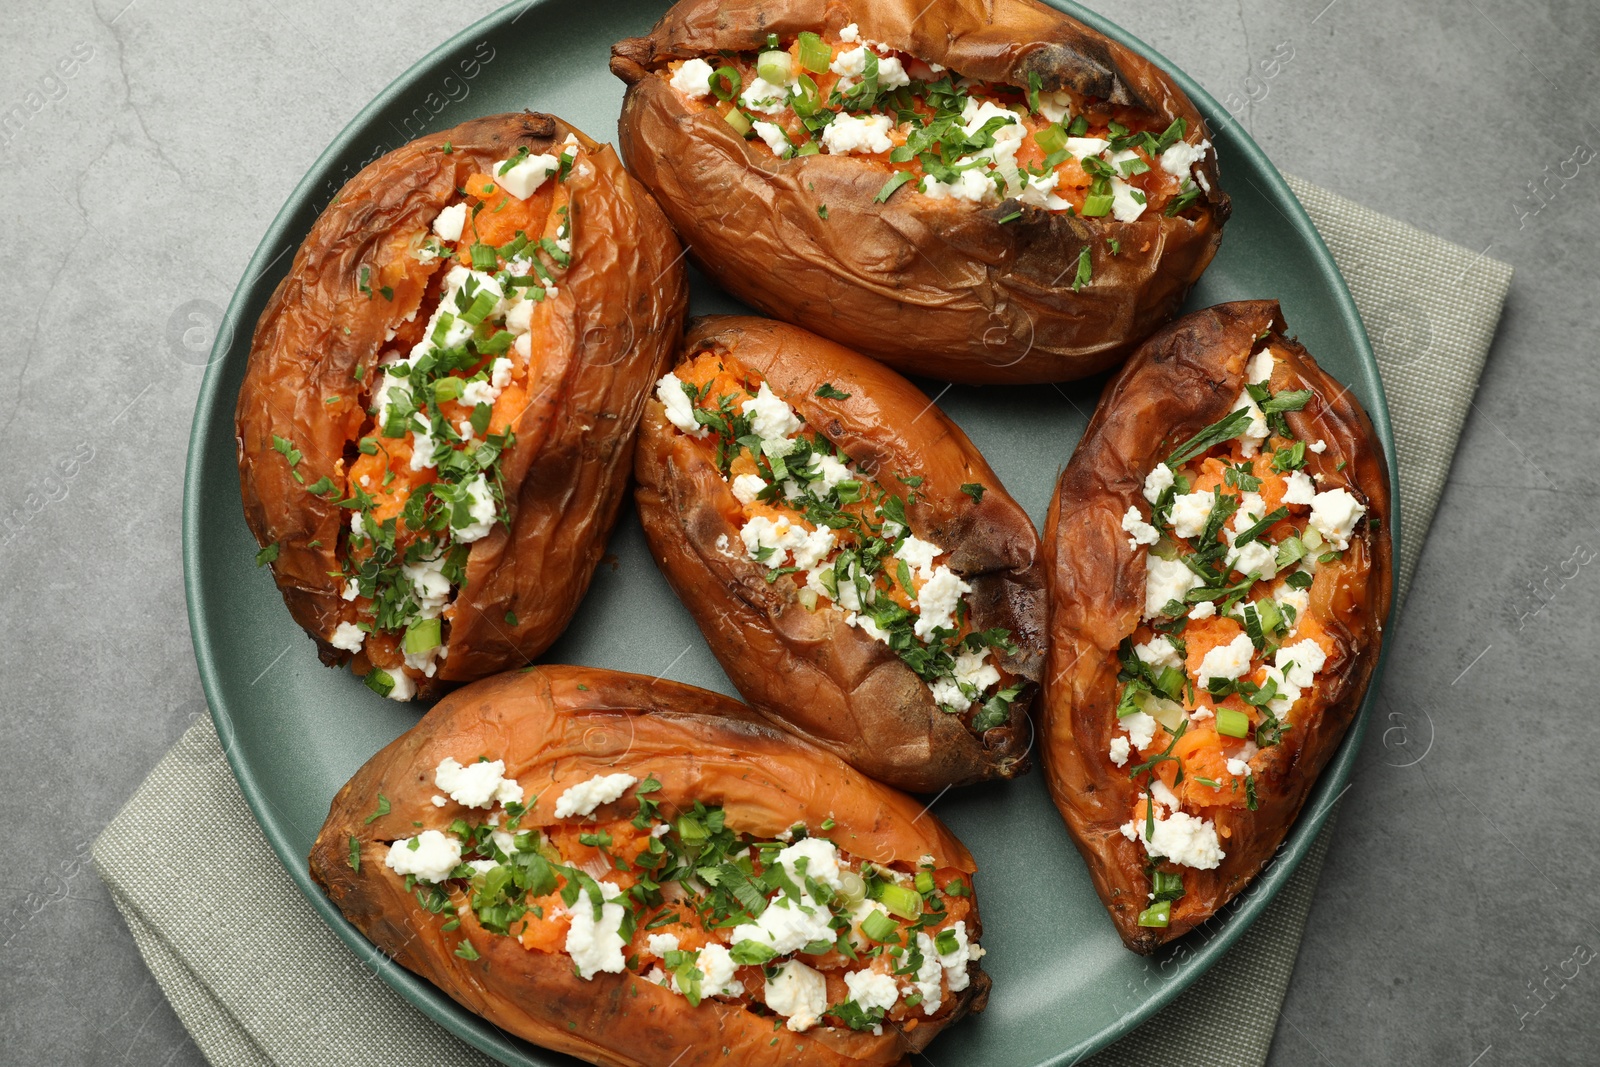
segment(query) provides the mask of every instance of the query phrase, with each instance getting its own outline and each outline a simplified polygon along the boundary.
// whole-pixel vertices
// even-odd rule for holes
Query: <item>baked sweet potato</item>
[[[646,405],[636,458],[636,505],[654,556],[740,693],[771,720],[821,745],[875,778],[905,789],[926,791],[1025,772],[1032,735],[1028,719],[1044,651],[1044,584],[1034,526],[965,435],[917,389],[893,371],[793,326],[751,317],[712,317],[692,323],[680,361]]]
[[[549,115],[526,113],[481,118],[391,151],[355,175],[315,223],[258,323],[235,415],[245,516],[295,620],[313,637],[326,664],[349,661],[375,690],[400,700],[526,663],[556,639],[584,594],[621,504],[639,412],[679,336],[688,293],[676,238],[648,193],[628,177],[613,151]]]
[[[699,266],[722,287],[757,308],[880,359],[906,373],[970,382],[1038,382],[1079,378],[1111,366],[1174,314],[1217,250],[1229,207],[1199,112],[1164,72],[1133,52],[1035,0],[787,0],[682,0],[647,35],[615,44],[610,68],[629,85],[618,132],[629,170],[653,190]]]
[[[1186,316],[1149,340],[1111,381],[1058,486],[1044,532],[1051,597],[1050,644],[1040,735],[1050,790],[1125,944],[1143,954],[1201,924],[1249,884],[1282,841],[1361,705],[1377,663],[1391,597],[1390,489],[1382,446],[1356,400],[1291,339],[1276,301],[1227,303]]]
[[[311,872],[352,923],[389,955],[498,1027],[546,1047],[605,1065],[899,1064],[967,1012],[983,1010],[988,989],[969,852],[914,800],[866,778],[827,753],[769,726],[734,700],[681,684],[596,669],[541,666],[475,683],[446,696],[416,726],[372,758],[338,794],[310,856]]]

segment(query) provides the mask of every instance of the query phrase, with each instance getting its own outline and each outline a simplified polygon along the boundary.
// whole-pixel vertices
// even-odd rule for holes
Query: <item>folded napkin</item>
[[[200,719],[183,736],[94,844],[94,860],[152,973],[202,1051],[217,1067],[489,1065],[493,1062],[428,1019],[377,978],[368,954],[353,952],[330,931],[296,888],[260,833],[238,789],[209,719]],[[1391,412],[1403,493],[1403,530],[1397,603],[1403,597],[1445,480],[1509,284],[1511,269],[1291,177],[1290,184],[1321,232],[1352,292],[1376,351]],[[1087,1062],[1095,1067],[1257,1065],[1266,1059],[1331,831],[1330,821],[1288,884],[1230,952],[1166,1010]],[[1227,1026],[1194,1023],[1227,1018]]]

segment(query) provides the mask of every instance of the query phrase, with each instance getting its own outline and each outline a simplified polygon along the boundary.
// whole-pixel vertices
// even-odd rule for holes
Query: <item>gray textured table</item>
[[[1242,120],[1282,168],[1517,267],[1508,309],[1400,627],[1361,764],[1348,791],[1274,1049],[1273,1063],[1481,1065],[1594,1061],[1600,976],[1570,962],[1599,950],[1600,864],[1588,820],[1600,804],[1592,671],[1600,636],[1600,450],[1588,404],[1600,399],[1600,368],[1587,318],[1600,291],[1600,135],[1591,108],[1600,97],[1600,6],[1580,0],[1550,3],[1245,0],[1231,7],[1161,0],[1100,0],[1093,4],[1197,77]],[[28,6],[9,0],[0,13],[0,219],[9,253],[0,283],[0,590],[6,743],[0,747],[0,1063],[202,1064],[161,995],[87,860],[90,841],[184,728],[206,710],[193,664],[182,594],[178,517],[189,418],[215,323],[262,231],[315,156],[369,98],[432,46],[496,5],[488,0],[425,5],[264,0],[199,6],[168,0],[75,0]],[[1413,320],[1413,344],[1427,345],[1433,324]]]

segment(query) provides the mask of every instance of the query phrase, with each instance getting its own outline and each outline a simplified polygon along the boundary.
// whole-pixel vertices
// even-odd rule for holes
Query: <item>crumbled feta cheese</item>
[[[939,958],[933,938],[924,933],[917,933],[918,949],[922,956],[922,963],[916,973],[914,985],[922,995],[921,1005],[925,1015],[934,1015],[940,1007],[942,996],[942,984],[943,968]]]
[[[1183,662],[1170,638],[1165,635],[1158,635],[1148,642],[1135,645],[1134,650],[1138,659],[1156,668],[1168,668],[1181,669]]]
[[[461,861],[461,845],[458,839],[435,830],[425,830],[414,838],[397,840],[391,844],[385,859],[386,866],[400,876],[413,875],[420,880],[436,883],[446,880],[451,872]]]
[[[490,366],[490,383],[496,390],[503,390],[511,381],[512,364],[510,360],[504,357],[495,357]]]
[[[1174,496],[1170,512],[1170,517],[1176,536],[1184,538],[1194,538],[1202,533],[1214,502],[1214,494],[1207,492],[1193,492]]]
[[[821,973],[796,960],[790,960],[781,965],[773,976],[766,980],[764,992],[765,1003],[770,1010],[787,1019],[786,1027],[793,1032],[804,1032],[817,1023],[827,1008],[826,980]]]
[[[505,318],[505,328],[514,334],[522,334],[528,332],[531,327],[531,318],[539,302],[525,299],[519,299],[508,308]]]
[[[1258,492],[1247,491],[1240,494],[1239,500],[1232,522],[1233,530],[1242,532],[1267,515],[1263,498]]]
[[[830,491],[841,482],[851,480],[854,476],[847,465],[834,457],[813,452],[812,461],[806,472],[819,484],[813,487],[823,493]],[[891,536],[886,531],[884,537]]]
[[[978,168],[959,171],[954,182],[943,182],[929,175],[925,175],[918,190],[932,199],[954,198],[978,203],[989,197],[998,195],[993,180]]]
[[[1293,505],[1312,506],[1316,492],[1312,479],[1302,471],[1291,471],[1286,478],[1286,488],[1283,498],[1284,503]]]
[[[1206,688],[1212,679],[1234,680],[1240,677],[1248,670],[1254,651],[1254,647],[1248,635],[1241,633],[1226,645],[1220,645],[1208,650],[1195,673],[1199,687]]]
[[[1147,475],[1144,482],[1143,493],[1146,499],[1152,504],[1156,503],[1162,492],[1173,485],[1175,480],[1173,470],[1164,463],[1158,463]]]
[[[904,69],[902,61],[896,56],[879,56],[878,81],[880,92],[892,91],[901,87],[908,86],[911,79]]]
[[[1095,137],[1068,137],[1065,141],[1065,148],[1074,157],[1081,160],[1090,156],[1099,156],[1109,145],[1109,140]]]
[[[1250,421],[1241,439],[1241,453],[1247,458],[1255,455],[1262,441],[1266,440],[1270,434],[1265,415],[1256,402],[1247,391],[1242,391],[1231,410],[1236,411],[1242,408],[1250,412]]]
[[[1316,674],[1325,666],[1327,658],[1320,645],[1313,640],[1305,639],[1294,644],[1280,647],[1275,656],[1274,665],[1284,676],[1290,684],[1303,689],[1312,685]]]
[[[490,380],[469,381],[463,388],[461,399],[462,404],[475,408],[479,403],[493,405],[501,391],[493,385]]]
[[[869,636],[879,641],[887,643],[889,638],[888,632],[879,627],[873,617],[858,614],[853,611],[845,616],[845,624],[860,629]],[[942,682],[936,682],[932,688],[936,701],[942,702],[939,695],[941,691],[937,688]],[[952,682],[950,688],[955,688]]]
[[[736,965],[726,947],[717,943],[710,943],[701,950],[697,959],[697,965],[702,973],[701,990],[703,996],[740,996],[746,991],[743,983],[734,977]]]
[[[1129,223],[1137,220],[1143,213],[1147,206],[1143,193],[1119,177],[1112,177],[1110,181],[1113,196],[1112,215],[1119,222]]]
[[[1189,176],[1192,166],[1201,161],[1210,145],[1209,140],[1195,144],[1179,141],[1170,146],[1160,156],[1160,166],[1165,172],[1181,179]]]
[[[742,474],[735,477],[730,484],[733,494],[740,503],[747,505],[753,503],[760,492],[767,488],[768,483],[758,475],[750,474]]]
[[[649,953],[659,957],[664,957],[667,952],[679,950],[680,941],[677,935],[672,933],[648,934],[647,941]]]
[[[1213,823],[1181,812],[1175,812],[1165,818],[1155,819],[1153,836],[1145,840],[1146,820],[1141,818],[1124,825],[1123,834],[1133,839],[1144,839],[1147,853],[1152,856],[1164,857],[1178,864],[1202,870],[1216,869],[1225,855],[1222,849]]]
[[[832,61],[829,68],[831,72],[845,78],[854,79],[862,76],[865,69],[867,50],[863,44],[857,47],[841,51]]]
[[[467,208],[466,203],[458,203],[443,208],[436,217],[432,226],[433,231],[442,241],[453,242],[459,240],[464,227]]]
[[[359,582],[355,579],[348,579],[341,594],[342,599],[346,601],[354,601],[359,595]],[[354,517],[360,519],[359,511]]]
[[[485,475],[481,473],[465,484],[465,490],[469,522],[465,525],[452,527],[454,540],[459,543],[469,543],[482,539],[492,530],[497,513],[496,502]]]
[[[850,999],[863,1011],[882,1010],[886,1012],[892,1008],[899,999],[899,991],[893,976],[870,970],[859,970],[846,973],[844,979]]]
[[[1212,617],[1216,614],[1216,608],[1214,603],[1210,601],[1203,601],[1192,606],[1188,614],[1189,619],[1200,620]]]
[[[818,838],[806,838],[779,851],[775,860],[798,885],[803,881],[798,862],[804,858],[807,866],[805,873],[819,884],[834,889],[841,888],[838,849],[829,841]]]
[[[656,395],[665,408],[665,413],[669,421],[683,433],[696,437],[703,437],[708,431],[696,422],[694,415],[694,407],[683,387],[684,383],[673,373],[669,372],[657,381]]]
[[[412,592],[418,603],[420,616],[425,619],[437,617],[449,602],[451,585],[449,579],[443,572],[446,561],[445,553],[438,556],[411,563],[402,563],[401,573],[411,584]]]
[[[1327,445],[1324,439],[1319,439],[1308,446],[1310,451],[1317,454],[1321,454],[1326,451]]]
[[[413,679],[398,668],[388,668],[383,672],[391,678],[392,687],[387,695],[388,699],[402,702],[411,700],[416,696],[417,688]]]
[[[1246,760],[1237,758],[1229,758],[1226,762],[1226,769],[1230,775],[1241,778],[1250,776],[1253,772],[1249,764]]]
[[[1159,538],[1159,531],[1149,523],[1144,521],[1138,507],[1130,505],[1122,520],[1121,526],[1124,531],[1130,534],[1129,547],[1136,549],[1140,546],[1154,544]]]
[[[418,415],[411,428],[413,434],[412,449],[409,465],[411,470],[418,471],[436,466],[435,452],[438,444],[430,432],[431,424],[423,422],[423,416]]]
[[[776,124],[760,120],[753,120],[752,125],[755,132],[766,144],[773,153],[783,157],[790,149],[790,142],[783,128]]]
[[[937,629],[954,629],[954,614],[962,596],[971,591],[971,587],[946,566],[940,565],[919,591],[917,602],[919,617],[914,625],[914,634],[925,641]]]
[[[1146,558],[1146,575],[1147,579],[1144,618],[1157,617],[1167,603],[1174,600],[1181,602],[1187,593],[1201,584],[1201,579],[1196,575],[1180,560],[1166,560],[1152,554]]]
[[[507,160],[501,160],[494,163],[492,172],[495,183],[511,196],[520,200],[526,200],[544,184],[548,177],[559,169],[560,162],[557,156],[548,154],[529,155],[506,169]]]
[[[753,78],[741,95],[740,100],[749,110],[765,114],[776,114],[788,108],[790,93],[786,86],[772,84],[758,76]]]
[[[822,130],[823,147],[831,154],[874,154],[888,152],[894,147],[888,135],[893,125],[892,120],[885,115],[852,116],[842,112]]]
[[[1162,805],[1171,810],[1177,810],[1181,805],[1177,796],[1165,782],[1153,776],[1150,782],[1151,794],[1158,804]]]
[[[1046,91],[1038,93],[1038,110],[1048,123],[1067,123],[1071,117],[1071,94],[1064,91]]]
[[[1134,748],[1142,750],[1150,745],[1154,737],[1158,724],[1152,716],[1143,712],[1136,712],[1119,718],[1119,726],[1126,731]]]
[[[1265,384],[1270,379],[1274,364],[1274,358],[1270,349],[1264,349],[1250,357],[1247,366],[1247,381],[1251,384]]]
[[[805,535],[804,540],[792,548],[792,561],[794,566],[803,569],[810,569],[832,552],[836,536],[831,528],[824,526],[811,531]]]
[[[740,532],[749,559],[759,560],[772,569],[787,565],[790,550],[815,551],[810,540],[812,532],[782,515],[775,521],[764,515],[758,515],[746,522]]]
[[[711,95],[710,80],[714,69],[704,59],[692,58],[683,63],[674,74],[670,82],[671,86],[691,99],[698,99]]]
[[[741,413],[751,418],[752,431],[764,441],[785,439],[800,429],[802,424],[788,404],[772,392],[767,382],[762,381],[755,397],[741,405]]]
[[[1309,524],[1341,551],[1349,548],[1349,538],[1355,525],[1367,510],[1353,495],[1343,488],[1337,488],[1329,491],[1317,493],[1313,500]]]
[[[1292,634],[1298,626],[1299,622],[1303,620],[1309,607],[1310,595],[1309,590],[1297,589],[1284,583],[1279,583],[1273,590],[1272,596],[1282,608],[1291,608],[1293,613],[1293,622],[1290,628]],[[1289,613],[1284,611],[1286,619]]]
[[[895,553],[896,557],[906,563],[916,577],[924,581],[931,578],[933,571],[933,560],[943,552],[939,545],[919,539],[913,535],[905,538],[901,546]]]
[[[588,981],[597,973],[620,973],[627,967],[623,952],[627,943],[620,931],[627,912],[624,905],[615,902],[623,895],[623,890],[613,882],[597,881],[604,902],[597,919],[594,906],[587,895],[581,895],[569,912],[571,923],[565,942],[565,951],[572,959],[580,977]]]
[[[366,631],[362,630],[359,625],[351,622],[340,622],[328,642],[335,648],[346,651],[353,652],[360,651],[366,636]],[[348,597],[344,599],[353,599]]]
[[[971,651],[964,649],[957,653],[953,675],[935,680],[930,686],[930,690],[936,702],[959,712],[967,711],[973,702],[962,689],[963,685],[969,686],[979,695],[998,682],[1001,676],[996,668],[987,662],[988,650]]]
[[[464,766],[452,757],[446,757],[435,767],[434,784],[452,799],[469,808],[491,807],[495,804],[521,803],[525,792],[516,780],[504,778],[505,765],[503,760],[479,761]]]
[[[1255,574],[1259,579],[1269,580],[1276,576],[1276,554],[1274,548],[1255,539],[1241,547],[1230,547],[1227,556],[1228,566],[1241,574]]]
[[[624,772],[608,775],[597,775],[586,781],[566,789],[557,800],[554,813],[556,818],[564,818],[574,815],[588,817],[601,805],[615,801],[639,779]]]
[[[772,949],[779,955],[792,953],[816,940],[833,941],[836,936],[829,925],[831,912],[803,890],[798,898],[781,896],[773,900],[754,923],[744,923],[735,927],[732,938],[734,944],[744,940],[750,940]]]
[[[854,43],[859,41],[859,31],[857,23],[850,23],[843,28],[840,32],[840,41],[847,43]]]
[[[1130,738],[1118,735],[1112,738],[1109,745],[1109,757],[1114,764],[1119,767],[1126,765],[1130,754]]]
[[[1059,174],[1053,171],[1046,175],[1024,175],[1025,179],[1018,197],[1019,203],[1054,211],[1065,210],[1071,203],[1054,193],[1059,183]]]

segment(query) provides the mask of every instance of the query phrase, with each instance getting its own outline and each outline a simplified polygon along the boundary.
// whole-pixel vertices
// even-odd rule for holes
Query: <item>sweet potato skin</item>
[[[359,291],[362,269],[377,279],[406,254],[395,233],[424,232],[466,177],[525,147],[532,153],[556,152],[570,132],[587,151],[567,181],[574,219],[573,261],[554,304],[534,399],[512,426],[518,443],[501,458],[510,522],[473,544],[438,675],[419,682],[422,694],[528,662],[557,638],[585,593],[623,499],[639,412],[680,333],[688,292],[678,241],[647,191],[630,179],[613,152],[551,115],[524,113],[484,117],[410,143],[378,159],[352,178],[315,223],[258,322],[235,416],[245,519],[259,544],[279,546],[272,572],[293,617],[316,641],[322,660],[333,666],[350,658],[326,642],[344,608],[335,552],[347,512],[304,488],[324,475],[344,485],[344,455],[355,429],[329,414],[329,399],[359,390],[358,367],[370,386],[388,327],[420,304],[424,287],[408,277],[396,281],[393,302]],[[273,446],[276,435],[303,451],[298,484]]]
[[[701,269],[726,290],[768,315],[803,326],[909,373],[972,383],[1030,383],[1080,378],[1113,366],[1172,315],[1215,255],[1230,208],[1211,154],[1201,169],[1210,187],[1196,221],[1150,213],[1132,223],[1069,216],[1010,201],[984,208],[902,192],[882,204],[873,202],[889,173],[883,165],[826,153],[783,160],[740,137],[713,109],[696,113],[654,72],[671,60],[727,49],[756,50],[771,32],[787,39],[801,31],[858,23],[861,39],[879,41],[977,79],[1027,86],[1032,73],[1045,90],[1068,88],[1148,111],[1162,128],[1181,116],[1192,144],[1204,137],[1203,118],[1174,82],[1146,59],[1035,0],[854,0],[842,4],[815,0],[682,0],[646,35],[614,45],[611,69],[629,85],[619,126],[620,145],[631,172],[653,190]],[[1078,256],[1090,247],[1094,279],[1074,292]],[[1120,255],[1109,254],[1107,238],[1120,241]]]
[[[1185,316],[1150,339],[1107,385],[1096,412],[1062,476],[1048,514],[1044,544],[1051,599],[1051,646],[1041,713],[1041,745],[1049,789],[1122,939],[1135,952],[1148,953],[1209,919],[1259,873],[1281,843],[1360,707],[1378,660],[1392,593],[1390,488],[1382,445],[1359,403],[1296,342],[1283,336],[1286,325],[1276,300],[1227,303]],[[1325,566],[1341,572],[1321,619],[1338,648],[1281,743],[1264,749],[1255,761],[1259,809],[1227,812],[1226,858],[1216,870],[1184,869],[1186,895],[1174,904],[1168,928],[1139,928],[1136,918],[1147,902],[1143,847],[1119,833],[1139,789],[1103,755],[1116,724],[1118,645],[1138,624],[1145,595],[1143,552],[1133,550],[1119,523],[1130,505],[1141,504],[1144,476],[1180,442],[1229,413],[1245,382],[1245,363],[1257,338],[1270,331],[1274,347],[1316,395],[1306,409],[1286,415],[1297,437],[1328,442],[1324,454],[1307,454],[1307,470],[1322,478],[1318,488],[1346,487],[1370,509],[1343,559]]]
[[[692,806],[694,800],[723,805],[729,826],[768,838],[802,821],[815,828],[831,816],[837,826],[828,834],[842,849],[879,862],[910,861],[932,854],[937,864],[971,873],[976,867],[963,845],[915,800],[863,777],[828,754],[771,727],[735,700],[679,683],[592,668],[540,666],[481,681],[448,694],[412,729],[374,756],[337,795],[310,857],[310,872],[348,919],[388,955],[491,1023],[534,1043],[608,1067],[733,1064],[900,1064],[967,1011],[982,1011],[990,983],[976,961],[968,965],[972,984],[949,1019],[874,1035],[846,1030],[792,1032],[735,1004],[708,999],[692,1009],[682,997],[629,974],[597,974],[590,982],[578,978],[566,956],[525,950],[516,939],[486,933],[469,909],[448,936],[438,929],[447,917],[429,913],[383,863],[388,841],[448,826],[461,809],[432,805],[433,769],[443,757],[493,753],[536,801],[521,821],[525,829],[552,824],[554,797],[597,774],[656,775],[663,812]],[[482,957],[471,962],[455,955],[455,945],[465,937]],[[391,801],[390,812],[367,822],[379,791]],[[361,853],[359,873],[348,864],[352,837]],[[976,938],[981,932],[975,904],[969,920]]]
[[[769,583],[764,565],[718,548],[719,537],[739,546],[738,504],[715,466],[667,421],[663,405],[653,396],[646,405],[636,456],[636,504],[653,555],[737,689],[768,719],[820,745],[875,778],[911,791],[928,792],[990,778],[1015,776],[1028,770],[1034,685],[1013,702],[1007,722],[976,737],[957,717],[940,711],[923,681],[881,642],[844,623],[842,609],[806,610],[796,599],[803,583],[786,574]],[[923,480],[907,510],[916,534],[951,551],[951,567],[971,584],[974,628],[1005,626],[1020,648],[999,663],[1028,683],[1037,683],[1044,656],[1045,620],[1044,582],[1035,527],[964,433],[908,381],[877,363],[792,326],[759,318],[718,316],[693,321],[683,348],[683,360],[707,350],[727,352],[764,377],[816,429],[867,470]],[[825,381],[851,396],[840,400],[815,395]],[[986,487],[978,503],[959,488],[974,482]]]

